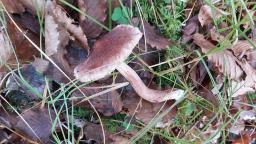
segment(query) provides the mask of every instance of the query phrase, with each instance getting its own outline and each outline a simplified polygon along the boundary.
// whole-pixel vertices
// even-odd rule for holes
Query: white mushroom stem
[[[129,66],[125,63],[123,62],[119,65],[118,65],[117,69],[130,83],[138,95],[144,99],[153,103],[163,102],[164,101],[172,99],[178,100],[184,96],[184,90],[176,89],[160,91],[161,90],[154,90],[147,87],[143,82],[136,72]]]

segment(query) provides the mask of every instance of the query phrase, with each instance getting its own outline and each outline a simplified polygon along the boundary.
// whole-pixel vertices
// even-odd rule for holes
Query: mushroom
[[[74,74],[77,79],[82,82],[86,82],[93,81],[103,78],[112,72],[116,69],[128,80],[136,92],[139,96],[146,100],[154,103],[161,102],[166,100],[173,99],[177,100],[184,96],[184,90],[177,89],[165,90],[164,91],[156,90],[151,89],[146,86],[134,70],[124,62],[127,57],[131,54],[133,49],[138,43],[142,36],[142,34],[139,29],[132,26],[126,25],[120,25],[115,27],[112,31],[105,35],[99,40],[95,42],[94,46],[87,60],[78,65],[74,70]]]

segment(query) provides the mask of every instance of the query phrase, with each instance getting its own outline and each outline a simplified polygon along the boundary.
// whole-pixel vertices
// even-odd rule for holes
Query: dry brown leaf
[[[64,25],[64,26],[68,31],[69,32],[81,43],[84,48],[88,49],[88,44],[87,39],[80,26],[74,25],[75,21],[67,16],[66,12],[64,12],[62,7],[61,6],[56,4],[56,2],[47,1],[46,4],[46,9],[50,11],[51,11],[55,18],[58,22],[60,24]]]
[[[72,67],[73,70],[75,66],[76,66],[85,60],[88,56],[88,51],[81,47],[73,41],[70,41],[68,45],[66,46],[67,54],[65,56],[69,63]]]
[[[107,13],[107,1],[105,0],[80,0],[78,1],[79,5],[79,8],[86,14],[93,18],[97,21],[103,24],[107,16],[106,11]],[[102,27],[97,24],[89,18],[82,15],[81,14],[80,20],[80,24],[83,30],[88,38],[95,38],[99,36],[102,30]]]
[[[122,109],[123,104],[121,100],[120,96],[118,92],[114,90],[114,91],[109,92],[98,96],[90,100],[91,102],[99,112],[105,116],[111,116],[120,112]],[[87,96],[91,96],[100,92],[104,90],[98,87],[100,86],[95,84],[85,88],[80,89],[84,92],[84,94]],[[75,101],[79,103],[83,98],[84,98],[82,94],[78,91],[73,94],[75,98],[77,98],[79,99]],[[81,103],[78,105],[81,106],[87,107],[89,106],[88,101],[86,101]],[[78,98],[79,97],[81,98]]]
[[[140,101],[141,98],[137,95],[134,93],[127,93],[123,98],[124,108],[128,110],[128,113],[131,117],[134,113],[137,119],[142,121],[146,124],[148,124],[156,115],[159,111],[161,112],[165,110],[173,103],[169,101],[165,103],[166,102],[158,103],[151,103],[145,100],[142,100]],[[162,120],[157,123],[156,127],[165,127],[171,124],[172,118],[174,118],[176,115],[176,108],[175,108],[167,114]],[[138,109],[137,107],[138,105]]]
[[[254,122],[252,121],[256,122],[256,112],[252,110],[243,110],[239,113],[239,117],[238,118],[233,124],[229,130],[229,132],[233,132],[231,133],[238,135],[243,133],[245,129],[246,123],[247,122],[249,121]]]
[[[190,41],[191,39],[192,41],[192,35],[198,31],[199,29],[199,23],[198,18],[199,17],[195,16],[191,18],[190,18],[186,24],[186,25],[182,30],[182,43],[184,44]]]
[[[204,116],[198,121],[198,125],[194,125],[185,135],[184,139],[190,140],[193,139],[193,143],[194,142],[197,144],[205,143],[207,140],[209,144],[217,144],[218,140],[221,136],[221,134],[220,130],[223,123],[221,119],[217,119],[219,120],[215,123],[210,123],[209,125],[209,119],[207,116]],[[205,127],[202,129],[200,128]]]
[[[231,85],[228,89],[228,91],[229,95],[233,97],[237,97],[243,95],[249,94],[250,93],[254,93],[256,88],[256,70],[246,61],[244,61],[244,62],[240,64],[242,68],[246,74],[245,80],[238,81],[231,81]]]
[[[255,90],[251,87],[250,86],[249,84],[248,86],[249,83],[245,81],[235,82],[237,81],[231,81],[230,87],[228,89],[228,95],[232,97],[237,97],[242,95],[246,95],[246,94],[255,92]]]
[[[30,31],[39,36],[40,34],[40,25],[38,21],[37,16],[34,15],[29,12],[26,11],[26,12],[18,14],[12,15],[13,18],[15,22],[19,24],[19,26],[23,27],[25,29]]]
[[[7,28],[8,34],[10,38],[12,44],[15,49],[15,51],[19,59],[20,64],[21,63],[29,61],[34,59],[34,57],[39,55],[39,53],[37,49],[35,48],[34,47],[31,42],[28,41],[24,36],[16,27],[10,20],[7,20]],[[23,32],[26,32],[26,34],[29,38],[31,40],[37,45],[38,45],[39,47],[40,43],[39,37],[30,31],[27,30],[21,27],[20,27]],[[16,64],[16,61],[15,62]]]
[[[144,31],[145,33],[144,38],[148,44],[152,47],[155,47],[157,49],[165,49],[169,47],[171,43],[167,39],[160,35],[156,32],[153,26],[152,26],[148,23],[144,21],[144,27],[145,31]],[[143,32],[143,27],[141,28],[142,30]]]
[[[216,28],[214,28],[210,29],[210,31],[211,39],[217,42],[220,42],[224,40],[225,39],[224,36],[223,36],[220,34],[216,32]]]
[[[7,133],[8,132],[6,132],[2,129],[0,127],[0,142],[3,143],[7,143],[8,141],[8,137],[9,137]]]
[[[53,16],[47,15],[45,17],[45,49],[46,55],[51,56],[56,53],[57,53],[60,42],[59,39],[59,32],[57,31],[58,25],[54,20]]]
[[[87,50],[81,47],[80,47],[72,41],[69,41],[69,43],[65,48],[63,47],[59,48],[57,53],[51,56],[51,57],[56,64],[72,79],[73,77],[73,71],[74,67],[78,65],[78,64],[86,59],[88,54]],[[54,80],[59,83],[65,83],[70,81],[54,66],[51,62],[44,72],[45,75],[49,78]]]
[[[49,66],[49,61],[39,58],[35,58],[34,63],[33,61],[32,65],[36,70],[37,71],[40,73],[44,73],[46,71]]]
[[[49,137],[51,134],[52,122],[50,118],[49,111],[49,110],[45,108],[40,109],[38,108],[34,108],[36,109],[32,109],[25,111],[21,116],[23,117],[18,117],[18,121],[15,127],[15,129],[16,129],[23,134],[31,139],[45,143],[46,143],[49,141]],[[54,121],[54,115],[51,115],[51,117]],[[23,121],[25,120],[26,122]]]
[[[247,134],[245,134],[240,136],[231,143],[233,144],[249,144],[253,143],[253,142],[256,137],[256,135],[255,134],[251,135]]]
[[[253,44],[256,45],[256,42],[254,41],[252,41],[252,45],[249,41],[245,40],[242,40],[238,41],[235,45],[234,44],[231,48],[234,53],[234,54],[238,59],[242,59],[242,58],[247,60],[250,65],[254,68],[256,68],[256,52],[254,47]]]
[[[68,44],[69,40],[69,35],[67,31],[62,25],[57,22],[56,21],[51,10],[48,6],[47,8],[45,18],[45,48],[46,54],[49,56],[53,56],[51,55],[57,54],[58,51],[62,49]]]
[[[45,0],[15,0],[17,1],[9,0],[1,0],[5,7],[6,7],[7,11],[11,13],[15,13],[19,14],[25,12],[25,8],[26,9],[31,12],[35,15],[37,15],[37,12],[43,13],[44,9]]]
[[[37,11],[41,13],[44,13],[44,10],[45,0],[16,0],[18,1],[26,8],[30,11],[35,15],[37,14]]]
[[[211,54],[208,55],[208,61],[209,61],[213,63],[216,68],[217,66],[218,71],[222,73],[227,76],[228,76],[232,79],[239,80],[243,73],[243,72],[239,65],[237,64],[236,59],[237,59],[233,54],[232,52],[228,50],[224,50],[224,51]],[[203,35],[197,33],[193,35],[194,43],[200,47],[202,51],[202,52],[206,54],[210,50],[216,46],[212,44],[212,43],[206,40]]]
[[[110,139],[113,141],[109,144],[131,144],[130,140],[129,139],[129,138],[124,137],[116,135],[110,135]]]
[[[103,139],[102,128],[100,124],[88,123],[87,124],[84,128],[83,131],[84,135],[84,139],[88,141],[89,143],[91,142],[96,144],[100,144],[103,143]],[[105,136],[106,143],[110,143],[109,140],[109,134],[106,130],[105,132],[106,138]]]
[[[201,26],[207,25],[212,23],[213,19],[216,19],[221,17],[221,13],[218,11],[217,11],[209,6],[207,5],[203,5],[200,9],[198,16],[198,18],[200,22]]]
[[[26,10],[25,9],[21,3],[16,1],[10,0],[1,0],[1,1],[5,7],[8,12],[13,13],[22,13]]]
[[[4,32],[5,31],[1,31],[0,29],[0,67],[5,64],[12,55],[13,52],[12,47],[10,41],[7,36]]]

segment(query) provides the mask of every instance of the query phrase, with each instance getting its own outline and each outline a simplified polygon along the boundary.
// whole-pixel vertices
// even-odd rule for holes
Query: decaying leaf
[[[78,3],[81,10],[86,14],[90,16],[90,18],[83,15],[80,16],[80,23],[83,30],[88,38],[94,38],[98,37],[102,30],[102,27],[95,23],[95,20],[103,24],[107,16],[106,11],[107,13],[107,1],[105,0],[79,0]],[[91,19],[93,18],[94,20]]]
[[[16,129],[24,135],[34,140],[46,143],[49,141],[49,137],[51,134],[52,122],[51,118],[54,120],[55,119],[53,115],[53,113],[50,117],[49,112],[51,112],[47,109],[45,108],[39,109],[41,108],[35,108],[25,111],[21,116],[23,117],[18,117],[18,121],[15,127],[15,129]]]
[[[11,43],[10,42],[10,41],[7,36],[4,32],[5,31],[0,30],[0,67],[7,62],[10,57],[11,57],[13,52]]]
[[[18,1],[26,8],[30,11],[35,15],[38,13],[36,12],[43,13],[44,13],[44,10],[45,0],[16,0]]]
[[[84,137],[88,143],[92,143],[101,144],[103,141],[103,136],[101,126],[99,124],[89,123],[84,127],[83,132],[84,130]]]
[[[184,44],[190,41],[191,39],[192,41],[192,35],[198,31],[199,29],[199,23],[198,18],[199,17],[195,16],[191,18],[190,18],[183,29],[182,30],[182,35],[183,33],[182,38],[182,43],[184,43]]]
[[[129,138],[124,137],[116,135],[110,135],[110,139],[112,140],[111,144],[131,144]]]
[[[54,65],[48,61],[43,59],[37,58],[36,58],[34,62],[32,64],[33,66],[36,70],[37,71],[45,76],[50,79],[53,80],[58,83],[63,83],[68,82],[68,80]],[[59,67],[63,68],[61,63],[57,63]],[[55,56],[54,54],[53,56]],[[54,60],[56,60],[55,58]],[[66,61],[65,62],[66,64]]]
[[[142,25],[142,31],[144,30],[145,33],[144,38],[148,44],[152,47],[155,47],[157,49],[165,49],[169,47],[171,43],[167,39],[160,35],[156,32],[153,26],[152,26],[148,23],[144,21],[143,24],[144,24],[144,28]]]
[[[39,99],[42,95],[46,84],[45,85],[45,80],[42,74],[36,71],[35,67],[34,67],[31,65],[27,65],[20,69],[20,76],[18,72],[17,72],[9,77],[6,83],[7,96],[8,95],[14,95],[14,93],[18,93],[21,95],[18,97],[13,96],[12,98],[18,103],[20,102],[20,105],[28,103],[33,100],[35,100]],[[22,78],[19,77],[23,76],[22,77]],[[24,97],[21,96],[23,95]]]
[[[195,141],[192,141],[199,144],[203,143],[207,142],[206,141],[211,144],[217,144],[218,140],[221,136],[221,132],[220,131],[222,124],[222,120],[220,119],[215,123],[208,124],[209,120],[209,118],[205,116],[203,116],[203,118],[199,120],[198,125],[199,126],[193,126],[186,134],[184,138],[185,139],[189,140],[193,139]],[[200,128],[205,127],[203,130]]]
[[[256,134],[254,133],[250,134],[245,134],[239,135],[236,139],[232,141],[232,144],[248,144],[255,143]]]
[[[21,13],[25,11],[25,9],[21,3],[16,1],[8,0],[1,0],[1,1],[8,12],[13,13]]]
[[[225,39],[224,36],[223,36],[220,34],[216,32],[216,28],[214,28],[210,29],[210,31],[211,39],[217,42],[220,42],[224,40]]]
[[[7,143],[8,141],[8,136],[7,132],[6,132],[0,128],[0,143]]]
[[[135,114],[135,117],[139,120],[143,121],[146,124],[148,124],[156,115],[159,111],[163,111],[167,108],[172,105],[172,102],[153,103],[143,100],[140,99],[140,97],[133,93],[129,93],[123,97],[124,109],[127,109],[129,115],[131,115],[131,116]],[[176,113],[176,108],[175,108],[167,114],[162,120],[157,123],[156,127],[160,127],[162,128],[167,126],[171,124],[172,123],[172,119],[175,117]]]
[[[57,30],[58,26],[55,22],[53,17],[49,15],[46,15],[45,20],[45,48],[46,46],[45,51],[48,56],[52,56],[53,54],[57,53],[60,41],[59,40],[59,32]]]
[[[49,61],[43,59],[37,58],[35,58],[34,63],[33,61],[32,65],[35,69],[36,71],[40,73],[44,73],[47,69],[49,65]]]
[[[256,112],[252,110],[246,111],[248,110],[244,110],[240,112],[239,117],[233,124],[229,130],[229,132],[233,132],[231,133],[238,135],[243,133],[245,129],[246,124],[245,123],[249,121],[251,122],[255,121],[253,122],[256,122]]]
[[[88,51],[81,47],[73,41],[70,41],[68,45],[66,47],[67,55],[66,53],[65,57],[69,63],[71,65],[72,69],[79,64],[85,60],[88,56]]]
[[[216,19],[221,17],[221,13],[218,11],[207,5],[203,5],[200,9],[198,16],[198,18],[201,24],[201,26],[207,25],[212,23],[213,19]]]
[[[237,82],[235,81],[231,81],[231,82],[230,86],[231,85],[228,90],[229,96],[234,97],[235,97],[247,94],[252,93],[255,91],[252,87],[250,87],[246,81]]]
[[[27,40],[24,36],[10,20],[7,20],[7,31],[11,41],[11,45],[12,44],[19,59],[19,62],[22,63],[35,59],[33,58],[39,55],[38,49],[37,51],[36,47],[35,49],[32,43]],[[23,32],[26,32],[26,34],[29,38],[31,40],[38,46],[40,45],[40,40],[38,36],[32,32],[20,27]],[[17,62],[15,60],[11,60],[13,61]]]
[[[118,113],[122,110],[123,102],[122,104],[121,98],[117,91],[113,91],[103,94],[100,95],[90,100],[97,110],[105,116],[111,116]],[[91,96],[95,94],[99,93],[103,90],[100,88],[99,89],[99,85],[92,85],[92,86],[80,89],[84,92],[84,94],[87,96]],[[80,103],[79,102],[84,98],[78,91],[73,94],[75,98],[77,98],[76,102]],[[78,105],[81,106],[87,107],[89,106],[88,101],[86,101],[81,103]]]
[[[232,52],[228,50],[225,50],[220,52],[210,53],[208,56],[208,61],[212,62],[213,63],[215,67],[217,67],[219,72],[223,73],[223,74],[228,76],[232,79],[239,80],[243,73],[243,72],[239,65],[237,64],[236,59],[237,59],[233,54]],[[212,43],[206,40],[203,35],[197,33],[193,35],[194,43],[200,47],[203,53],[207,54],[211,49],[215,47]]]
[[[12,16],[15,22],[19,24],[19,26],[20,26],[25,29],[30,31],[39,36],[40,32],[40,24],[39,24],[37,16],[34,15],[29,12],[25,11],[25,12],[18,14],[13,14]]]
[[[25,12],[25,8],[26,9],[35,15],[38,13],[36,12],[43,13],[44,9],[45,0],[18,0],[14,1],[6,0],[1,0],[1,1],[4,5],[6,8],[8,12],[13,13],[17,13],[17,14]]]
[[[67,16],[67,15],[63,10],[63,9],[60,5],[56,4],[56,2],[47,1],[45,6],[47,10],[48,10],[53,14],[56,21],[60,24],[64,26],[68,31],[70,33],[81,43],[84,48],[88,49],[88,44],[87,39],[83,32],[83,31],[80,26],[75,25],[75,21]]]
[[[255,41],[251,41],[251,44],[249,41],[243,40],[239,40],[236,44],[231,47],[233,48],[231,48],[234,53],[235,56],[239,59],[244,59],[254,68],[256,68],[256,52],[254,47],[256,43]]]
[[[69,40],[69,34],[66,29],[65,29],[63,24],[57,21],[58,18],[55,15],[52,10],[53,4],[49,2],[46,7],[45,24],[45,44],[46,54],[49,56],[60,53],[58,50],[60,51],[64,49],[64,47],[68,44]],[[86,41],[87,43],[87,40]]]

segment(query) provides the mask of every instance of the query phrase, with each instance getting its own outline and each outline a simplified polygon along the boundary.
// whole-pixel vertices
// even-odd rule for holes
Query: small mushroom
[[[97,80],[102,78],[114,71],[116,69],[129,81],[132,86],[139,96],[146,100],[154,103],[161,102],[166,100],[173,99],[177,100],[184,96],[184,90],[177,89],[165,90],[163,91],[150,89],[145,85],[135,71],[124,62],[127,57],[131,54],[133,49],[138,43],[142,36],[142,34],[139,29],[132,26],[124,25],[119,25],[110,32],[97,41],[96,42],[87,60],[79,65],[75,68],[74,73],[75,77],[82,82],[87,82]]]

